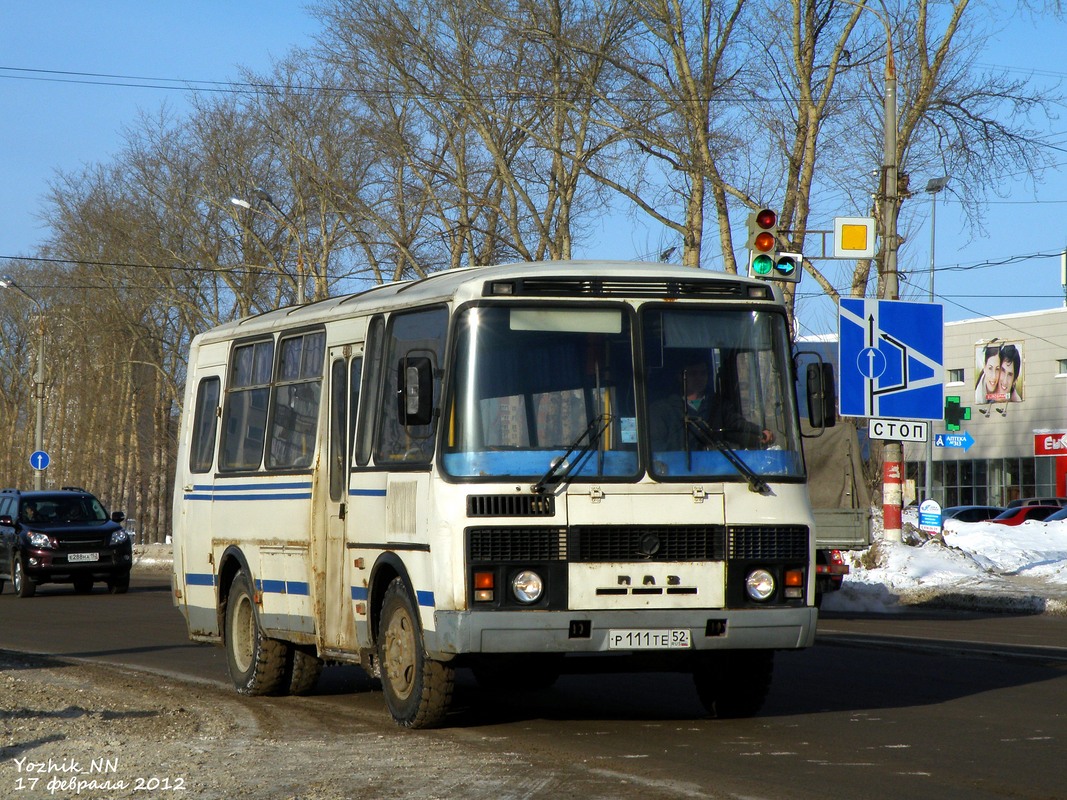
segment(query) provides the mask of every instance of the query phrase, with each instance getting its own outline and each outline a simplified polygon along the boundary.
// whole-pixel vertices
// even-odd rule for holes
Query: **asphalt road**
[[[484,747],[582,763],[609,781],[623,775],[679,797],[731,796],[750,798],[1050,798],[1067,796],[1062,757],[1067,741],[1067,619],[1059,617],[921,612],[889,616],[826,615],[814,649],[778,654],[774,685],[762,714],[749,720],[706,720],[687,675],[566,675],[551,689],[527,694],[480,691],[462,670],[449,729],[424,734]],[[7,586],[0,598],[0,648],[100,661],[220,685],[228,682],[221,649],[187,641],[182,619],[172,605],[166,576],[135,578],[129,594],[78,596],[68,587],[42,586],[35,598],[20,601]],[[329,667],[316,694],[305,701],[328,713],[387,719],[380,693],[358,668]]]

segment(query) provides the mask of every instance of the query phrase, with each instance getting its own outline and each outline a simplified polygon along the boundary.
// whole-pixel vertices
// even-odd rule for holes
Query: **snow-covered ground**
[[[850,571],[840,591],[825,596],[822,608],[832,611],[893,611],[905,606],[944,606],[990,610],[1025,610],[1067,615],[1067,521],[1050,522],[1028,521],[1016,527],[991,523],[963,523],[947,520],[942,537],[917,536],[915,517],[904,516],[905,543],[886,542],[880,530],[874,532],[875,543],[868,550],[847,554]]]

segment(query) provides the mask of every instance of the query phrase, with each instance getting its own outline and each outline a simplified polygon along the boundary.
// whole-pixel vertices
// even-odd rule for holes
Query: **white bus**
[[[193,639],[222,644],[234,685],[244,695],[305,693],[313,688],[325,661],[356,663],[380,680],[388,709],[399,725],[415,728],[442,724],[448,710],[456,668],[470,668],[481,683],[545,686],[584,657],[581,669],[656,669],[692,672],[700,701],[713,716],[744,716],[758,712],[770,684],[775,650],[809,647],[815,635],[813,521],[805,481],[789,325],[778,288],[764,281],[667,265],[593,261],[530,263],[456,270],[238,320],[203,333],[191,345],[174,499],[174,595]],[[809,399],[811,413],[832,425],[832,391]]]

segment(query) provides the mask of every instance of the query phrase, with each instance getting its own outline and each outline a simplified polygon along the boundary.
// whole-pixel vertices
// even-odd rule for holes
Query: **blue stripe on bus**
[[[195,501],[249,501],[311,499],[312,484],[308,481],[294,483],[261,483],[237,485],[194,485],[191,490],[183,495],[184,500]],[[350,489],[348,493],[350,497],[386,497],[387,493],[385,489]]]
[[[296,595],[301,595],[305,596],[309,595],[309,584],[305,582],[289,581],[270,579],[264,579],[257,582],[257,588],[266,593]]]
[[[418,605],[433,608],[435,604],[433,592],[426,591],[416,592],[416,597]],[[367,601],[369,598],[369,591],[367,587],[359,586],[351,586],[351,599],[354,601]]]
[[[258,589],[266,593],[285,594],[301,596],[309,596],[310,590],[307,582],[264,579],[256,582]],[[186,573],[185,578],[186,584],[192,586],[215,586],[215,576],[210,573]],[[416,594],[418,605],[433,608],[435,604],[433,592],[419,590]],[[367,601],[369,597],[369,590],[362,586],[351,586],[351,600],[356,601]]]
[[[266,489],[310,489],[313,484],[309,481],[302,481],[298,482],[263,482],[239,484],[224,484],[192,485],[192,491],[225,492],[248,491]]]
[[[207,499],[219,502],[236,501],[255,501],[311,499],[312,495],[310,491],[303,493],[285,493],[263,494],[232,496],[221,495],[217,494]]]
[[[197,501],[245,501],[307,500],[312,498],[310,481],[276,483],[262,482],[239,484],[205,485],[194,485],[191,491],[183,494],[184,500]]]

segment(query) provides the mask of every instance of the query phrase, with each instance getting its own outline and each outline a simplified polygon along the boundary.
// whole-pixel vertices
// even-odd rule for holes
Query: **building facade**
[[[959,422],[963,446],[947,446],[960,443],[960,437],[943,437],[932,453],[932,497],[943,506],[966,504],[1004,505],[1018,497],[1067,495],[1067,308],[946,323],[944,330],[944,393],[947,398],[957,398],[970,417]],[[905,445],[906,477],[905,502],[924,499],[926,445],[909,443]],[[948,433],[943,420],[932,424],[932,436]]]

